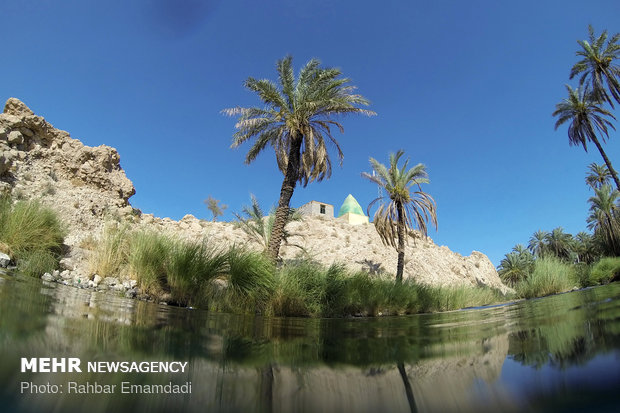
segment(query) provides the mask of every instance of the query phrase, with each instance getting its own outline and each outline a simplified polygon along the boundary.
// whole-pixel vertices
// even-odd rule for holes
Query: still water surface
[[[249,317],[164,306],[43,282],[28,277],[0,275],[0,411],[31,412],[152,412],[163,411],[254,412],[403,412],[620,411],[620,283],[514,304],[446,313],[371,319],[313,319]],[[184,373],[105,373],[85,371],[88,361],[173,361],[188,362]],[[20,373],[21,357],[80,357],[83,373]],[[125,394],[120,391],[122,381],[137,384],[192,384],[191,394]],[[68,394],[67,383],[117,385],[113,394]],[[62,393],[48,394],[22,392],[22,383],[62,385]]]

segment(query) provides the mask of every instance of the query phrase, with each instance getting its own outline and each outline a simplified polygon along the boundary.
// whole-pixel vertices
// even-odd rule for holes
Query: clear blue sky
[[[467,256],[472,250],[483,251],[496,265],[515,243],[526,243],[533,231],[561,226],[571,234],[585,229],[590,192],[583,182],[588,163],[603,162],[593,146],[588,153],[568,145],[566,126],[555,132],[552,110],[564,96],[570,67],[576,60],[577,40],[587,37],[587,24],[614,33],[620,31],[620,2],[614,1],[333,1],[207,1],[191,0],[103,1],[22,0],[2,2],[0,98],[18,97],[54,125],[91,146],[105,144],[118,148],[122,165],[138,191],[130,203],[144,212],[179,219],[187,213],[211,219],[202,201],[210,194],[229,206],[224,219],[229,220],[255,194],[265,207],[277,202],[282,178],[269,151],[248,167],[243,161],[249,145],[236,150],[229,149],[235,121],[219,113],[224,107],[261,105],[257,97],[241,86],[247,76],[276,79],[275,62],[287,54],[293,55],[296,69],[313,57],[319,58],[325,66],[338,66],[370,101],[378,116],[343,118],[345,133],[337,136],[345,155],[343,168],[336,167],[330,180],[297,189],[291,203],[296,207],[312,199],[334,204],[337,210],[349,192],[366,208],[378,189],[359,175],[370,170],[368,156],[387,162],[388,153],[403,148],[414,163],[425,163],[432,182],[425,189],[437,200],[439,230],[430,234],[435,241]],[[620,140],[614,131],[605,148],[612,162],[620,162]]]

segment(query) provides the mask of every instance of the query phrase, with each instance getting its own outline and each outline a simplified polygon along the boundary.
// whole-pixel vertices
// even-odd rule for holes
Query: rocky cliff
[[[134,226],[143,226],[175,234],[185,238],[200,239],[206,236],[214,242],[225,244],[246,244],[253,248],[258,248],[243,232],[230,223],[211,223],[188,215],[179,221],[158,218],[133,209],[128,200],[135,192],[132,182],[127,178],[119,163],[120,157],[115,149],[107,146],[89,147],[70,137],[69,133],[56,129],[42,117],[35,115],[23,102],[10,97],[0,117],[0,192],[9,193],[16,199],[37,198],[57,211],[70,230],[65,242],[73,251],[77,269],[73,264],[67,269],[84,272],[87,267],[79,264],[83,257],[78,246],[82,240],[93,234],[100,234],[106,220],[111,217],[125,221]],[[288,229],[293,235],[288,246],[282,248],[282,258],[293,259],[302,252],[327,265],[340,261],[352,269],[363,269],[373,272],[395,273],[397,256],[394,249],[383,245],[372,224],[354,226],[337,220],[327,220],[316,217],[307,217],[303,221],[290,223]],[[458,285],[489,286],[505,292],[509,289],[502,284],[493,265],[485,255],[474,251],[469,257],[464,257],[413,232],[406,253],[405,276],[432,285]],[[88,279],[92,274],[78,274]]]

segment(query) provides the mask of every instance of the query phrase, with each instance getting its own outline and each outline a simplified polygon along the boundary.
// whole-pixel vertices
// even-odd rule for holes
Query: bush
[[[589,280],[590,285],[595,285],[608,283],[613,281],[620,280],[620,257],[608,257],[602,259],[594,265],[591,272],[588,280]]]
[[[534,270],[529,278],[516,286],[517,293],[520,297],[527,298],[540,297],[567,291],[576,286],[576,275],[573,266],[563,262],[556,258],[541,258],[536,261]]]

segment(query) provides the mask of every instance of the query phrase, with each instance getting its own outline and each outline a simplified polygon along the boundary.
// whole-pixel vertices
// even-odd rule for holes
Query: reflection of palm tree
[[[403,362],[399,362],[397,365],[401,378],[402,378],[409,406],[412,413],[417,413],[417,408],[413,391],[407,374]]]

